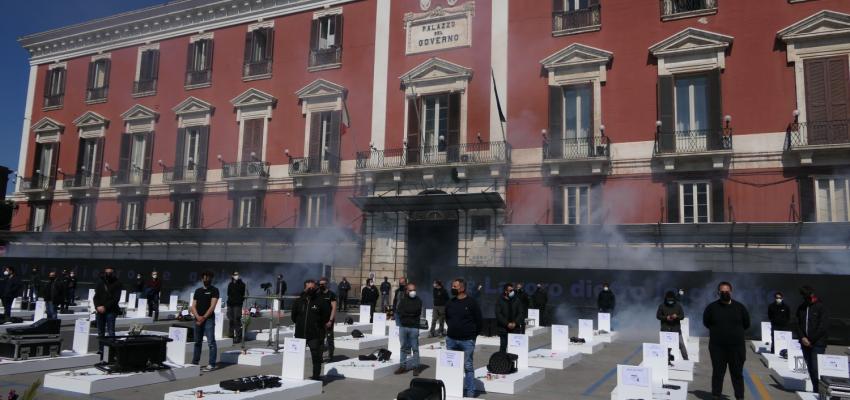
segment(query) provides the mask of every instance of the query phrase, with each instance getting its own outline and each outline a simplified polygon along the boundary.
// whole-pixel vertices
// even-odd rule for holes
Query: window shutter
[[[557,13],[559,12],[563,12],[564,10],[564,0],[553,0],[553,12]]]
[[[799,208],[800,216],[799,214],[799,219],[804,222],[817,222],[816,211],[815,196],[814,181],[812,177],[808,176],[802,176],[798,178],[799,196],[800,201]]]
[[[828,60],[829,104],[828,112],[830,121],[840,121],[850,118],[850,114],[848,111],[848,79],[848,58],[844,56],[832,58]],[[848,139],[847,124],[836,124],[830,128],[834,131],[829,135],[833,138],[833,142],[838,141],[844,142]]]
[[[152,163],[154,144],[154,132],[147,132],[145,135],[145,151],[143,175],[143,179],[146,184],[150,182],[151,173],[153,168]]]
[[[57,68],[56,70],[59,76],[58,81],[58,88],[56,88],[56,92],[54,92],[58,95],[64,95],[65,84],[66,78],[66,72],[67,72],[65,68]]]
[[[722,149],[722,142],[721,138],[723,125],[721,79],[721,72],[719,68],[710,71],[708,74],[708,86],[707,90],[708,102],[708,122],[709,131],[707,137],[709,150],[718,150]]]
[[[119,159],[119,179],[123,181],[129,176],[130,168],[130,158],[132,147],[132,135],[127,133],[121,134],[121,145]]]
[[[150,50],[146,50],[141,53],[139,76],[139,81],[149,80],[150,76],[151,58],[151,54]]]
[[[452,162],[458,161],[460,150],[460,136],[461,114],[460,110],[461,104],[461,96],[460,92],[450,93],[448,97],[449,101],[448,114],[448,131],[446,137],[447,152],[448,160]]]
[[[44,91],[43,95],[45,98],[45,105],[47,104],[46,102],[46,98],[51,96],[53,88],[53,70],[48,69],[46,72],[45,76]]]
[[[81,167],[83,167],[84,163],[85,152],[86,144],[88,139],[80,139],[78,142],[78,152],[76,166],[76,175],[82,175],[84,172]],[[80,182],[82,178],[82,176],[75,177],[75,181]],[[94,171],[88,171],[90,173]],[[100,152],[100,150],[97,151]]]
[[[187,160],[184,160],[185,146],[187,131],[186,133],[186,128],[179,128],[177,134],[176,152],[175,161],[173,167],[173,177],[176,181],[183,178],[184,174],[185,165]]]
[[[666,199],[667,223],[680,223],[679,196],[679,184],[676,182],[671,182],[667,184],[666,193]]]
[[[299,212],[299,227],[306,227],[308,222],[308,217],[307,212],[309,199],[309,195],[304,194],[300,197]]]
[[[103,159],[105,151],[105,138],[101,137],[96,139],[96,159],[94,171],[92,171],[92,178],[94,186],[99,186],[102,174],[103,164]]]
[[[50,186],[49,187],[53,188],[54,186],[57,175],[58,163],[59,159],[60,143],[57,142],[52,144],[53,147],[51,165],[51,171],[47,172],[49,173]]]
[[[711,222],[725,222],[725,210],[726,204],[725,200],[724,181],[721,179],[715,179],[711,181],[711,207],[712,209]]]
[[[544,155],[550,158],[560,158],[563,153],[563,144],[562,140],[563,136],[563,88],[559,86],[549,86],[549,128],[548,137],[549,143],[545,151],[548,153]]]
[[[33,159],[32,178],[34,179],[38,178],[41,174],[37,172],[40,168],[41,160],[44,144],[40,143],[37,143],[35,149],[34,157]],[[44,173],[44,171],[41,172]]]
[[[250,64],[253,60],[253,55],[254,33],[257,31],[246,32],[245,39],[244,60],[244,64]]]
[[[251,154],[253,151],[258,160],[262,160],[262,145],[264,124],[265,122],[263,118],[256,118],[243,121],[244,126],[243,131],[242,162],[255,161]]]
[[[95,72],[96,74],[97,61],[94,61],[89,63],[88,68],[88,76],[87,89],[91,90],[95,88],[96,86],[96,79]]]
[[[189,43],[187,51],[187,58],[186,69],[187,73],[191,72],[195,72],[195,54],[198,41],[193,43]]]
[[[599,224],[603,223],[603,214],[604,209],[603,205],[602,188],[602,183],[595,183],[590,186],[590,191],[589,195],[590,199],[590,219],[589,223],[594,224]]]
[[[336,40],[335,47],[341,48],[343,44],[343,15],[338,13],[335,17],[335,28]]]
[[[337,172],[341,153],[340,145],[341,125],[341,121],[342,111],[333,111],[331,115],[331,119],[329,140],[327,154],[332,173],[333,172]]]
[[[199,180],[205,180],[208,161],[208,151],[210,127],[208,126],[201,126],[198,141],[198,160],[196,160],[197,167],[196,171]]]
[[[204,49],[205,55],[205,61],[204,70],[208,71],[212,71],[213,59],[214,45],[214,41],[209,39],[205,41],[206,45]]]
[[[420,132],[419,112],[418,107],[419,103],[418,98],[408,99],[408,116],[407,139],[407,157],[406,162],[409,164],[419,164],[420,144]]]
[[[157,79],[158,77],[159,55],[159,51],[157,50],[151,50],[151,67],[150,78],[153,79]]]
[[[319,32],[321,25],[321,17],[313,20],[312,21],[311,25],[310,48],[315,51],[318,50],[319,42]]]
[[[265,61],[273,61],[274,39],[274,28],[266,28],[262,30],[266,39],[266,44],[264,58]]]
[[[103,84],[102,86],[103,88],[107,88],[109,87],[109,83],[111,68],[111,60],[109,59],[105,59],[100,62],[103,62],[104,74]]]
[[[311,118],[310,122],[309,151],[308,158],[309,156],[308,167],[312,173],[314,165],[318,164],[323,150],[321,147],[322,112],[312,112],[310,115]]]
[[[553,224],[564,224],[564,186],[557,185],[552,187],[552,212],[551,212]]]
[[[660,140],[661,151],[675,151],[675,120],[674,97],[674,80],[672,76],[659,76],[657,86],[658,118],[661,122],[660,132],[662,133]]]

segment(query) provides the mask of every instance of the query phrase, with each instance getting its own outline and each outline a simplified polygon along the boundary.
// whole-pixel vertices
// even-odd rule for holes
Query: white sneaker
[[[217,369],[216,366],[212,365],[208,365],[201,368],[202,373],[203,372],[209,372],[213,371]]]

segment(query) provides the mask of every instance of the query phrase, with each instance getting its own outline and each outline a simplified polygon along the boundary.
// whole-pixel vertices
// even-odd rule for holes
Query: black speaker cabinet
[[[100,339],[108,352],[108,357],[106,361],[96,366],[107,373],[119,372],[140,372],[168,368],[163,364],[166,360],[166,345],[171,339],[165,336],[147,335],[140,335],[136,336],[108,336]]]

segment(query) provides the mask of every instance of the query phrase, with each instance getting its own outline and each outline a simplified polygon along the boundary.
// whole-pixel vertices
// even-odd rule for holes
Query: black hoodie
[[[807,337],[813,346],[818,347],[823,347],[827,346],[829,319],[826,308],[820,300],[813,303],[805,302],[799,306],[796,313],[796,317],[798,322],[798,334],[800,338]]]
[[[330,320],[331,312],[331,304],[318,295],[318,289],[312,293],[304,293],[293,303],[291,317],[296,326],[294,334],[295,338],[302,338],[307,340],[324,338],[326,334],[326,329],[325,324]]]

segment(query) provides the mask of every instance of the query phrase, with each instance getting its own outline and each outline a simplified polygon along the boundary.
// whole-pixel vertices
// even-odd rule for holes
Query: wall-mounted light
[[[792,113],[793,114],[794,122],[797,123],[799,118],[800,112],[798,109],[794,109]]]
[[[603,134],[604,136],[605,129],[605,125],[603,124],[601,124],[599,128],[602,135]]]
[[[477,139],[478,143],[483,143],[483,142],[480,132],[478,132],[477,135]]]
[[[223,158],[221,154],[218,154],[216,158],[217,158],[218,161],[224,163]]]
[[[108,162],[104,164],[104,168],[111,173],[115,172],[114,171],[111,167],[109,163]]]
[[[724,120],[725,122],[726,128],[729,128],[730,122],[731,124],[732,116],[727,114],[727,115],[724,116]]]
[[[253,160],[257,160],[256,153],[252,151],[250,154],[250,155]]]

